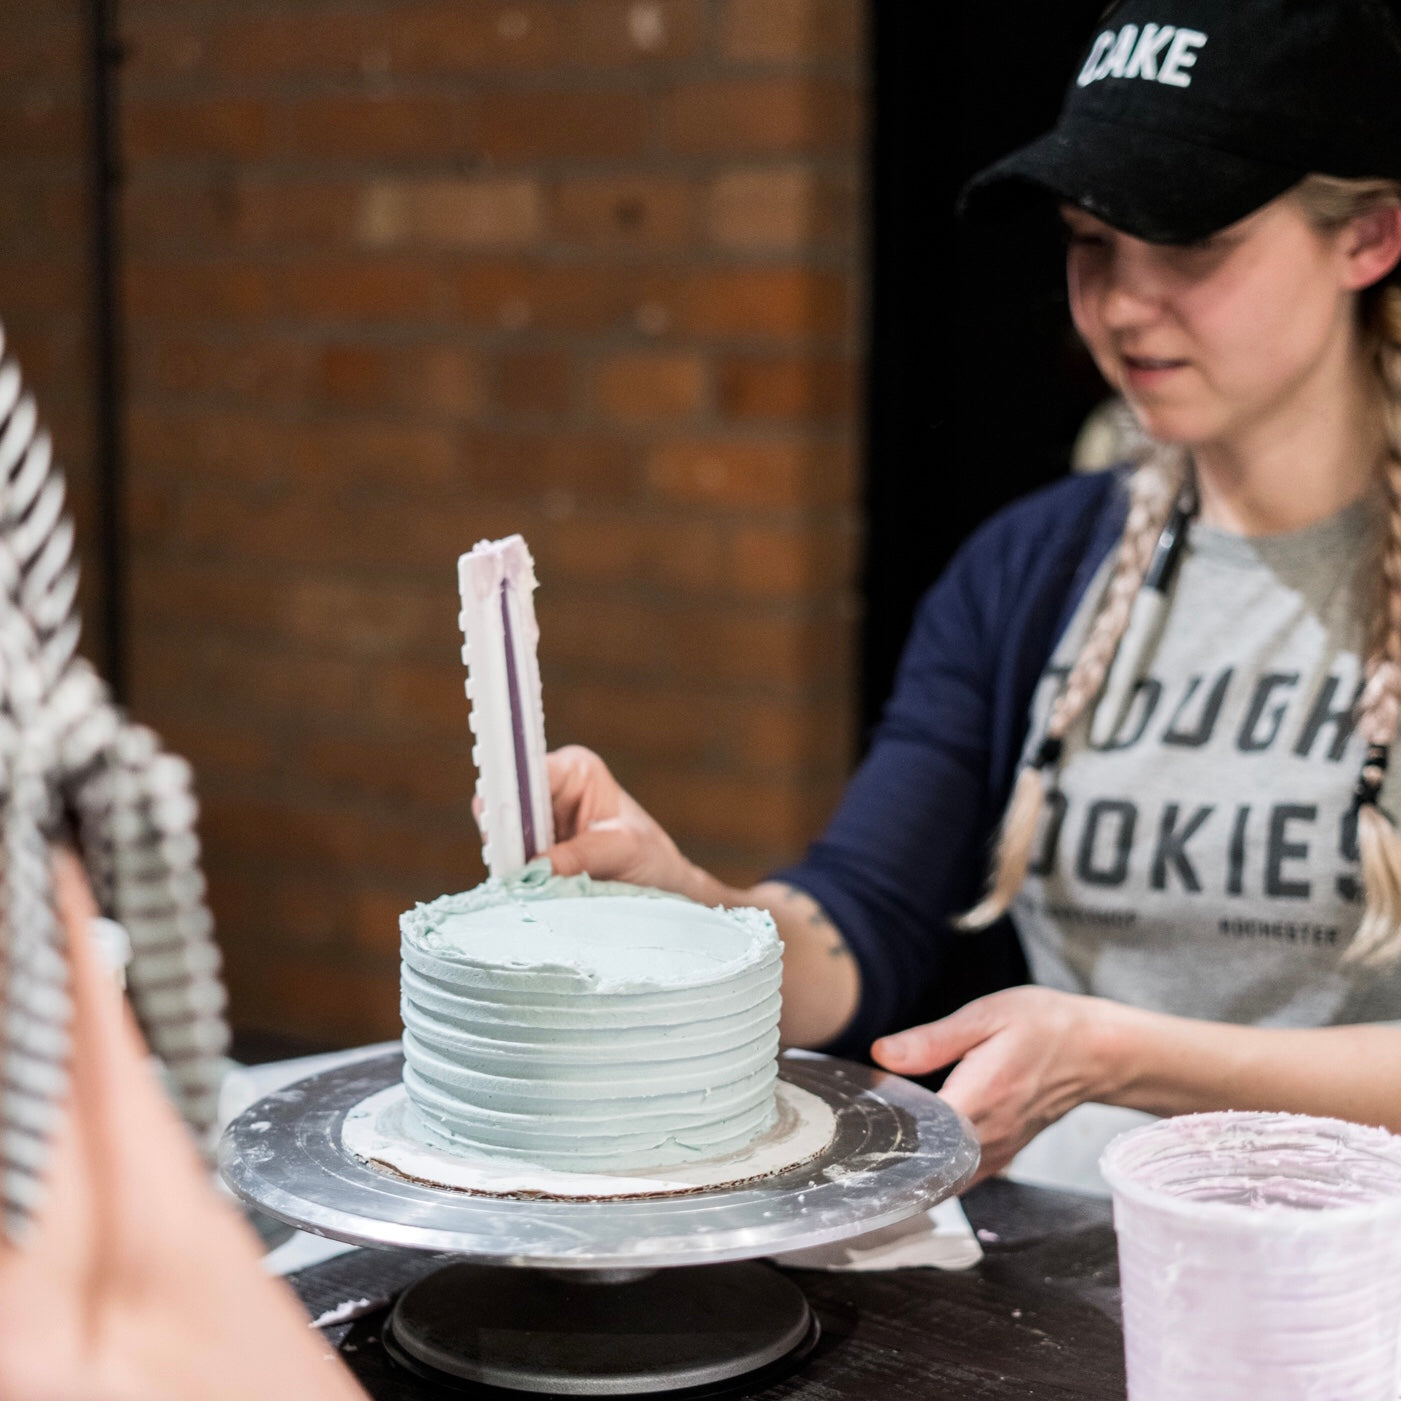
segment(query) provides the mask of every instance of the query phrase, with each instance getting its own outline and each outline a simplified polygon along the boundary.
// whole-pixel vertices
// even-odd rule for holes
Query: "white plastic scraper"
[[[500,878],[514,873],[553,844],[553,821],[545,759],[546,751],[541,686],[537,654],[539,632],[532,601],[536,582],[532,557],[521,535],[497,541],[483,541],[459,557],[458,568],[467,692],[485,844],[484,855],[490,875]]]

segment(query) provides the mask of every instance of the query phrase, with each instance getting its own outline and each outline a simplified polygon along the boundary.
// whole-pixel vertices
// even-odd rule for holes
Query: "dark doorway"
[[[1062,285],[1061,248],[1051,227],[969,232],[954,217],[955,196],[970,174],[1053,124],[1065,86],[1106,0],[954,6],[873,0],[872,259],[867,461],[868,534],[862,706],[867,732],[884,704],[917,599],[976,525],[999,507],[1065,472],[1069,450],[1085,416],[1105,391],[1070,330]]]

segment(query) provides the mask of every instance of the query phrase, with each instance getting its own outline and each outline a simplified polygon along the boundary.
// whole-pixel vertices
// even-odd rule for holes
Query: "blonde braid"
[[[1377,366],[1384,397],[1387,458],[1380,477],[1387,506],[1387,526],[1382,546],[1382,596],[1376,615],[1366,669],[1366,684],[1358,704],[1357,727],[1369,746],[1354,804],[1366,902],[1361,922],[1344,958],[1345,962],[1378,965],[1401,953],[1401,833],[1377,804],[1401,716],[1401,286],[1391,285],[1381,290],[1377,321],[1378,331]]]
[[[1153,445],[1129,480],[1129,508],[1110,577],[1085,641],[1054,702],[1039,753],[1020,771],[1000,829],[986,896],[955,923],[968,931],[984,928],[1005,914],[1024,882],[1048,789],[1047,773],[1059,760],[1066,736],[1100,692],[1130,620],[1135,599],[1151,563],[1157,542],[1186,480],[1186,457],[1178,450]]]

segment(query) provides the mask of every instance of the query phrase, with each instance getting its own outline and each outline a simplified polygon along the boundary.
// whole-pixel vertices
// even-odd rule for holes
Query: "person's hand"
[[[880,1039],[871,1047],[874,1060],[898,1074],[923,1075],[957,1062],[939,1093],[970,1119],[983,1149],[976,1181],[1002,1170],[1036,1134],[1081,1102],[1096,1098],[1102,1072],[1097,1032],[1105,1005],[1102,1000],[1036,987],[1018,987],[977,999],[945,1019]]]
[[[557,842],[546,853],[557,875],[568,876],[583,873],[598,879],[617,880],[665,890],[710,902],[712,880],[682,855],[669,835],[618,783],[598,754],[580,746],[566,746],[546,756]]]
[[[71,852],[55,855],[55,900],[68,938],[73,1006],[69,1088],[62,1119],[51,1148],[44,1196],[22,1244],[0,1243],[0,1400],[21,1401],[245,1401],[249,1397],[296,1397],[300,1401],[366,1401],[364,1394],[328,1350],[286,1285],[265,1275],[256,1239],[230,1204],[217,1196],[186,1132],[157,1084],[135,1025],[114,980],[99,962],[88,928],[95,909],[82,868]]]

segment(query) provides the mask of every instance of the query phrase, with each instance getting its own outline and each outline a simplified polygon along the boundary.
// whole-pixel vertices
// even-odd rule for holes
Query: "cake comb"
[[[485,859],[490,876],[501,878],[513,874],[553,845],[553,821],[548,778],[541,685],[537,653],[539,633],[532,600],[537,584],[532,557],[521,535],[514,535],[499,541],[483,541],[459,557],[460,623],[464,637],[463,659],[468,669],[466,691],[469,701]]]

